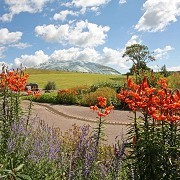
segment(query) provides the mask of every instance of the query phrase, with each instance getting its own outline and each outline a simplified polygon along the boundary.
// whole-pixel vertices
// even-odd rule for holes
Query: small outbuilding
[[[38,84],[36,83],[30,83],[25,86],[25,90],[38,91],[39,89],[38,88]]]

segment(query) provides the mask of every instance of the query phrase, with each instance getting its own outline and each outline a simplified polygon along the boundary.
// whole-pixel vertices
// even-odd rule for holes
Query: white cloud
[[[121,49],[113,49],[106,47],[104,47],[101,53],[96,50],[93,48],[82,48],[72,47],[68,49],[64,49],[56,50],[50,55],[49,56],[45,54],[42,50],[38,51],[36,51],[34,55],[23,55],[19,58],[14,59],[15,66],[19,66],[22,62],[23,66],[32,67],[40,64],[41,63],[46,62],[49,60],[57,60],[61,61],[72,60],[78,60],[94,62],[99,63],[106,65],[115,65],[117,70],[118,68],[120,72],[124,72],[128,71],[132,64],[131,62],[127,62],[126,60],[128,60],[126,58],[122,58],[122,56],[125,51],[125,47]],[[129,45],[131,42],[135,42],[139,41],[139,40],[138,36],[132,36],[130,40],[125,44]]]
[[[154,53],[155,59],[160,59],[167,58],[168,52],[173,50],[174,48],[169,45],[166,46],[162,49],[158,48],[154,50]]]
[[[127,59],[123,58],[122,59],[123,52],[124,54],[124,49],[119,50],[115,50],[107,47],[103,48],[103,52],[101,53],[92,48],[87,48],[83,49],[81,48],[77,48],[71,47],[73,48],[58,50],[54,51],[50,57],[50,59],[55,60],[61,60],[59,61],[66,60],[83,60],[87,61],[94,62],[107,65],[116,65],[119,69],[128,70],[130,66],[130,63],[125,60]]]
[[[78,7],[84,7],[82,8],[92,7],[98,7],[106,4],[110,2],[110,0],[97,0],[99,1],[95,0],[87,0],[89,1],[85,0],[73,0],[72,3],[73,4]]]
[[[70,7],[72,6],[72,2],[68,2],[64,3],[61,3],[61,6]]]
[[[14,61],[14,63],[17,67],[21,65],[21,64],[26,67],[32,67],[37,65],[41,63],[47,62],[49,58],[49,56],[45,54],[44,53],[42,50],[38,50],[40,51],[36,51],[34,55],[21,55],[21,57],[20,58],[16,58]]]
[[[101,60],[104,63],[108,64],[112,64],[117,65],[117,67],[121,70],[125,71],[126,70],[127,72],[132,65],[132,62],[131,61],[127,61],[127,57],[122,57],[125,52],[127,46],[129,46],[133,44],[141,44],[141,39],[136,35],[131,35],[133,36],[129,39],[125,45],[125,47],[119,50],[115,50],[110,48],[105,47],[103,50],[103,56]]]
[[[103,57],[101,61],[103,61],[107,63],[108,64],[116,64],[120,61],[123,61],[124,63],[124,59],[122,58],[123,52],[123,50],[118,50],[120,51],[116,50],[106,47],[104,47],[103,50]]]
[[[31,46],[31,45],[27,43],[21,43],[21,42],[14,44],[8,46],[12,47],[15,47],[19,49],[24,49]]]
[[[58,50],[54,51],[54,52],[50,57],[50,59],[55,60],[84,60],[98,63],[108,65],[116,65],[116,67],[122,70],[127,70],[130,68],[131,64],[131,62],[127,62],[126,59],[127,58],[122,58],[122,56],[125,50],[125,48],[123,49],[117,50],[106,47],[103,48],[103,52],[101,53],[92,48],[87,48],[83,49],[81,48],[77,48],[71,47],[73,48]]]
[[[72,0],[72,2],[62,3],[62,5],[64,5],[68,7],[73,6],[78,7],[76,8],[81,8],[80,12],[83,14],[85,13],[87,9],[94,11],[98,11],[101,5],[102,6],[107,4],[112,0]]]
[[[99,26],[96,24],[90,23],[86,20],[87,21],[82,21],[78,22],[75,24],[67,24],[56,26],[52,24],[48,25],[38,26],[35,29],[36,34],[48,42],[57,42],[63,44],[63,45],[68,44],[80,47],[95,47],[104,44],[105,42],[106,36],[107,38],[106,32],[108,32],[110,28],[107,26],[101,27],[103,26]]]
[[[49,25],[37,26],[36,25],[35,31],[37,34],[39,36],[45,40],[49,42],[56,42],[63,43],[65,37],[68,36],[69,32],[69,26],[68,24],[57,26],[56,26],[52,24]]]
[[[64,61],[69,60],[82,60],[94,62],[98,60],[100,56],[100,54],[95,50],[90,48],[80,49],[82,48],[77,48],[71,47],[73,48],[66,49],[56,50],[49,56],[45,54],[44,53],[42,50],[36,51],[34,55],[23,55],[19,58],[14,59],[14,64],[18,67],[20,64],[24,64],[22,65],[28,67],[33,67],[40,64],[48,61],[49,59],[54,60]]]
[[[125,0],[119,0],[119,4],[124,4],[128,1]]]
[[[31,67],[41,64],[40,63],[46,62],[51,59],[52,60],[66,61],[67,60],[79,60],[93,62],[99,63],[107,65],[116,65],[119,69],[124,70],[128,70],[130,66],[130,63],[125,61],[127,60],[126,59],[121,57],[124,51],[125,50],[116,50],[109,48],[106,47],[104,48],[102,53],[100,53],[94,49],[92,48],[79,48],[71,47],[73,48],[56,50],[49,56],[44,54],[44,52],[40,50],[41,51],[36,51],[34,55],[23,55],[19,58],[17,58],[14,60],[14,64],[18,67],[21,63],[22,64],[24,65],[22,66]]]
[[[84,60],[93,62],[97,60],[98,60],[99,56],[98,52],[95,50],[91,48],[87,48],[83,49],[77,48],[71,47],[73,48],[59,50],[55,50],[51,56],[50,55],[50,59],[57,60]]]
[[[162,68],[157,65],[152,65],[148,67],[152,69],[153,69],[154,72],[156,72],[160,71],[160,68]]]
[[[152,68],[154,72],[158,72],[161,71],[161,67],[163,66],[153,65],[155,66],[150,66],[151,70]],[[180,71],[180,66],[171,67],[167,67],[166,65],[166,69],[169,71]]]
[[[11,21],[14,15],[18,14],[22,12],[34,13],[41,12],[44,6],[49,2],[54,1],[52,0],[4,0],[6,5],[8,6],[9,13],[4,14],[1,18],[0,16],[0,20],[5,22],[6,21]]]
[[[99,8],[97,7],[94,7],[90,8],[91,10],[96,12],[96,10],[97,12]]]
[[[169,71],[180,71],[180,66],[176,66],[174,67],[170,67],[166,69]]]
[[[21,39],[23,33],[18,31],[14,32],[8,32],[10,31],[6,28],[2,28],[1,30],[0,28],[0,36],[1,34],[0,43],[0,58],[4,58],[5,57],[3,53],[4,53],[4,51],[8,49],[10,47],[15,47],[19,49],[23,49],[29,47],[30,45],[26,43],[19,42]]]
[[[0,21],[6,22],[10,22],[12,20],[13,16],[13,14],[11,13],[5,13],[7,14],[3,14],[0,18]]]
[[[77,16],[78,16],[78,12],[75,12],[71,10],[70,11],[68,10],[63,10],[65,11],[60,11],[60,12],[55,14],[53,17],[54,20],[59,20],[64,21],[68,15]]]
[[[1,28],[3,29],[0,29],[1,38],[0,39],[0,44],[5,45],[15,43],[19,41],[20,40],[22,36],[22,32],[16,31],[18,32],[8,32],[10,31],[6,28]]]
[[[134,44],[141,44],[142,41],[141,40],[139,37],[140,36],[135,35],[131,35],[133,36],[129,39],[131,40],[128,40],[128,41],[125,46],[125,47],[130,46]]]
[[[0,59],[5,57],[4,54],[3,54],[6,48],[2,46],[1,48],[0,46]]]
[[[127,62],[126,59],[127,58],[122,58],[122,56],[125,51],[125,49],[115,50],[110,48],[104,47],[102,56],[100,60],[101,63],[104,63],[110,65],[115,65],[119,68],[117,69],[124,70],[128,70],[131,63]]]
[[[166,27],[167,26],[171,23],[177,21],[177,17],[180,16],[180,1],[178,0],[147,0],[143,5],[143,10],[144,8],[145,12],[138,22],[135,27],[138,31],[149,31],[151,32],[164,31]]]

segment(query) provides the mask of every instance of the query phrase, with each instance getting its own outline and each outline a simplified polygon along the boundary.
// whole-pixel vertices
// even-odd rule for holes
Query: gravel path
[[[89,107],[76,106],[72,105],[73,106],[57,105],[53,105],[46,103],[34,103],[33,101],[33,105],[32,112],[33,110],[33,115],[36,115],[41,119],[51,126],[58,127],[60,128],[62,132],[64,132],[71,128],[73,124],[76,124],[77,126],[81,126],[85,124],[89,124],[92,128],[96,126],[95,120],[96,122],[97,118],[97,113],[92,111]],[[113,110],[109,116],[105,117],[106,122],[107,122],[105,130],[105,134],[107,135],[107,142],[111,144],[115,142],[117,138],[121,140],[122,134],[125,134],[127,129],[127,125],[131,123],[130,117],[133,117],[133,113],[128,112],[130,111],[125,111]],[[23,106],[26,110],[29,104],[29,101],[23,101]]]

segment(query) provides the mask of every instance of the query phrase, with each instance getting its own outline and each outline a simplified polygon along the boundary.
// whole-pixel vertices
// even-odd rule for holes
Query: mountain
[[[81,72],[90,73],[107,74],[120,74],[120,72],[110,67],[106,66],[96,63],[85,61],[78,61],[80,60],[72,61],[66,61],[52,60],[47,61],[49,62],[42,63],[34,68],[41,69],[55,70],[66,71]]]

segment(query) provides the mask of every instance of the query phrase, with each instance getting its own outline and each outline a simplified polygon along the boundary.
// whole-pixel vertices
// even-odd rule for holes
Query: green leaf
[[[30,176],[24,174],[20,174],[16,176],[22,180],[32,180]]]
[[[23,168],[24,164],[19,165],[17,168],[13,169],[16,171],[14,172],[17,172]]]
[[[7,175],[0,175],[0,179],[3,178],[7,177]]]
[[[5,172],[11,174],[13,172],[11,170],[3,169],[1,170],[0,171],[1,172]]]

